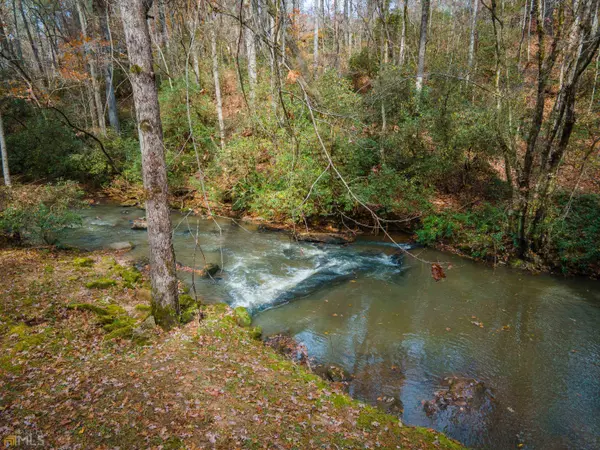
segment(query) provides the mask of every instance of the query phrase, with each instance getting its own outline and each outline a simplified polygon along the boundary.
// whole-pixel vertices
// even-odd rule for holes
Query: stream
[[[174,240],[177,261],[188,266],[205,264],[192,238],[198,229],[200,246],[206,261],[221,265],[225,271],[214,280],[196,280],[196,289],[205,302],[226,302],[233,306],[246,306],[253,314],[253,321],[268,335],[285,332],[307,346],[308,354],[319,363],[340,365],[353,376],[348,389],[352,396],[400,415],[403,423],[434,428],[470,447],[496,449],[600,449],[600,282],[531,274],[502,267],[495,268],[429,249],[413,249],[422,259],[452,263],[445,280],[435,282],[429,266],[409,257],[395,258],[396,248],[381,237],[366,236],[345,247],[292,242],[285,233],[259,232],[254,225],[240,226],[229,220],[209,221],[173,212]],[[119,241],[134,242],[133,256],[147,256],[146,232],[131,230],[131,220],[144,215],[144,211],[112,205],[99,205],[84,211],[84,226],[69,231],[65,243],[93,251]],[[191,282],[191,274],[180,272],[181,279]]]

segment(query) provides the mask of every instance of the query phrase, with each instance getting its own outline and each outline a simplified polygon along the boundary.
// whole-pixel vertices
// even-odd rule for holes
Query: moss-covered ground
[[[166,333],[157,328],[144,331],[143,338],[136,332],[149,313],[147,280],[116,254],[102,253],[82,254],[25,249],[0,251],[0,268],[3,278],[0,289],[0,436],[36,434],[42,436],[47,447],[82,448],[333,448],[460,449],[460,445],[431,430],[401,425],[397,419],[351,399],[333,386],[265,346],[251,328],[239,326],[239,317],[225,305],[201,306],[198,314],[186,325]]]

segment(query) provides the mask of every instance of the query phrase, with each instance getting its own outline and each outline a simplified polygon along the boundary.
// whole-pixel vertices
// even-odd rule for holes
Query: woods
[[[595,209],[598,204],[598,2],[594,0],[563,2],[540,0],[397,2],[320,0],[312,3],[247,1],[243,2],[169,1],[144,2],[149,39],[143,43],[145,65],[133,63],[123,5],[103,0],[54,1],[8,0],[1,3],[2,112],[7,142],[2,146],[4,174],[10,169],[16,182],[51,182],[63,178],[84,182],[90,192],[102,189],[140,204],[154,201],[139,194],[142,185],[170,205],[229,216],[249,216],[306,227],[334,224],[344,230],[363,231],[394,223],[431,245],[444,243],[467,255],[497,262],[519,261],[569,273],[595,273],[599,254],[584,243],[598,236],[600,225],[595,221],[585,233],[573,233],[573,207],[580,201]],[[144,167],[150,167],[153,153],[166,164],[153,188]],[[159,107],[146,92],[153,85],[157,87]],[[134,35],[143,34],[137,21]]]
[[[4,445],[40,442],[54,448],[396,448],[421,449],[592,448],[598,441],[599,341],[600,211],[600,0],[0,0],[0,273],[0,429]]]

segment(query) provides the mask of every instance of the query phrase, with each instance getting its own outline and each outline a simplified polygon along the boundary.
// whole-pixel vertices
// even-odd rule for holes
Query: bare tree
[[[213,14],[212,24],[210,28],[211,51],[212,65],[212,69],[215,88],[215,96],[217,115],[219,128],[220,144],[221,148],[224,148],[225,136],[225,130],[223,116],[222,97],[221,93],[219,69],[219,63],[217,47],[217,36],[216,29],[217,25],[216,20],[216,15]]]
[[[4,184],[7,186],[11,186],[11,181],[9,168],[8,161],[8,156],[5,135],[4,127],[1,110],[0,111],[0,146],[2,162],[3,173],[4,179]]]
[[[319,56],[319,17],[320,1],[322,2],[324,0],[315,0],[314,23],[314,28],[313,33],[314,31],[313,46],[313,62],[315,75],[316,75],[318,66]]]
[[[472,7],[471,25],[469,45],[468,62],[468,71],[466,77],[468,81],[474,64],[475,48],[476,29],[477,21],[477,16],[479,0],[472,0]]]
[[[256,26],[255,13],[252,0],[245,0],[244,4],[245,16],[245,25],[244,29],[245,43],[247,55],[248,74],[249,82],[249,102],[252,109],[255,107],[256,94],[257,78],[256,45],[256,40],[254,28]]]
[[[106,127],[104,115],[104,110],[100,92],[100,88],[97,77],[97,69],[96,56],[90,48],[88,41],[88,25],[84,7],[83,0],[78,0],[76,3],[82,33],[84,40],[84,46],[88,65],[90,71],[91,85],[95,109],[97,116],[97,120],[100,131],[103,135],[106,135]]]
[[[148,2],[144,0],[120,0],[121,13],[131,68],[130,72],[142,157],[143,182],[146,194],[146,212],[148,223],[148,238],[150,250],[150,271],[152,286],[152,312],[158,324],[167,330],[179,322],[179,305],[174,251],[172,243],[172,233],[168,202],[168,188],[162,129],[155,76],[153,68],[152,45],[147,20]]]
[[[420,34],[418,58],[418,64],[416,82],[416,91],[420,94],[423,84],[425,61],[427,40],[427,34],[430,10],[430,0],[422,0],[422,8],[421,19]]]

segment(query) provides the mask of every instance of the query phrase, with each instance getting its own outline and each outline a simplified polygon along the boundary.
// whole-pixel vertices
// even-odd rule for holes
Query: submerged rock
[[[202,269],[197,269],[177,263],[176,264],[176,269],[182,271],[190,273],[194,273],[204,278],[211,278],[215,275],[220,271],[220,267],[218,264],[210,263],[206,264]]]
[[[133,243],[129,242],[116,242],[111,244],[110,245],[109,243],[108,248],[114,250],[130,250],[134,248],[135,247]]]
[[[137,218],[132,221],[132,224],[131,229],[136,230],[147,230],[148,226],[147,223],[147,219],[144,217],[140,218]]]
[[[490,389],[486,386],[484,382],[469,378],[457,377],[447,377],[443,379],[441,384],[442,388],[434,393],[434,399],[423,402],[423,407],[427,415],[431,415],[451,407],[455,407],[460,411],[480,409],[487,404],[494,398]]]
[[[400,398],[400,393],[406,377],[400,367],[382,361],[377,363],[367,364],[355,373],[350,387],[350,391],[352,395],[362,399],[375,406],[379,409],[389,414],[399,415],[403,413],[403,404]]]
[[[272,348],[278,353],[294,361],[302,363],[308,363],[308,358],[307,349],[303,344],[299,344],[294,338],[286,334],[278,334],[267,337],[264,341],[264,344]]]
[[[319,365],[314,367],[313,371],[322,378],[329,381],[340,383],[345,383],[351,381],[351,376],[348,371],[341,367],[334,364],[328,364],[326,365]]]
[[[340,234],[336,233],[318,233],[298,233],[295,235],[295,239],[302,242],[307,242],[328,244],[335,245],[341,245],[350,243],[354,241],[354,237],[347,235]]]

